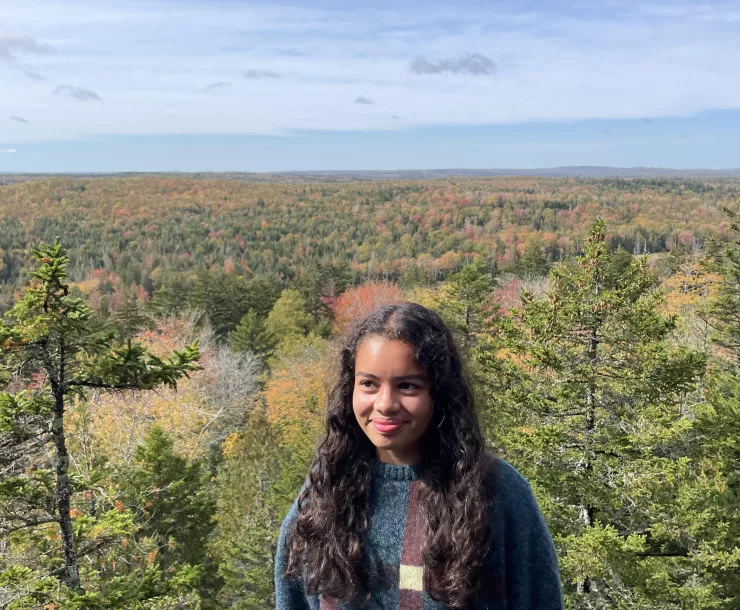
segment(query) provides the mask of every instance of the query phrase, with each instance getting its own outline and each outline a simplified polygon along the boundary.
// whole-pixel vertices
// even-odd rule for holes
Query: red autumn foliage
[[[354,321],[362,319],[383,305],[403,302],[405,300],[398,286],[394,283],[382,281],[372,281],[363,285],[349,289],[342,294],[336,301],[333,308],[335,320],[335,328],[341,332],[345,331]]]

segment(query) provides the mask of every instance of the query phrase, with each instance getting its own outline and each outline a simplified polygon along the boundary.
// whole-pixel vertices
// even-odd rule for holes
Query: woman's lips
[[[374,419],[371,423],[378,432],[382,434],[391,434],[399,430],[403,426],[405,422],[399,421],[390,421],[386,422],[375,420]]]

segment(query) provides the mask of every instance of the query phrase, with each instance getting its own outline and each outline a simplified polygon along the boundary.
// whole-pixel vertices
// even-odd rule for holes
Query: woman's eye
[[[411,389],[418,389],[418,386],[412,383],[408,382],[404,382],[400,384],[403,389],[404,385],[406,388]]]

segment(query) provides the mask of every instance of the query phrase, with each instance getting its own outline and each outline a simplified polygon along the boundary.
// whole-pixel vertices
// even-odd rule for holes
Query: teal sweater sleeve
[[[289,529],[298,517],[297,497],[281,526],[275,558],[275,570],[274,575],[276,608],[283,610],[311,610],[306,594],[303,581],[290,579],[284,576],[284,572],[287,565],[289,536]]]
[[[496,535],[501,536],[505,581],[506,610],[560,610],[564,607],[557,556],[553,541],[529,483],[516,469],[504,461],[499,459],[495,509],[497,513]]]

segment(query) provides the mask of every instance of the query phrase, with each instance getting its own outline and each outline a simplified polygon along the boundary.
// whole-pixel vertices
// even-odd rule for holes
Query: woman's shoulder
[[[309,485],[310,480],[308,474],[299,491],[295,497],[287,513],[284,518],[280,529],[287,533],[287,531],[297,519],[299,515],[299,501],[303,492]]]
[[[499,508],[506,508],[512,510],[520,510],[536,505],[534,494],[528,480],[512,465],[502,458],[486,451],[483,456],[486,488],[489,494]]]
[[[500,596],[503,590],[509,607],[562,610],[563,606],[557,557],[553,541],[528,480],[513,466],[504,460],[488,454],[486,458],[487,478],[492,485],[493,497],[490,514],[494,533],[494,541],[489,558],[494,574],[504,574],[496,589],[497,579],[491,578],[489,586],[494,586],[494,594]]]

